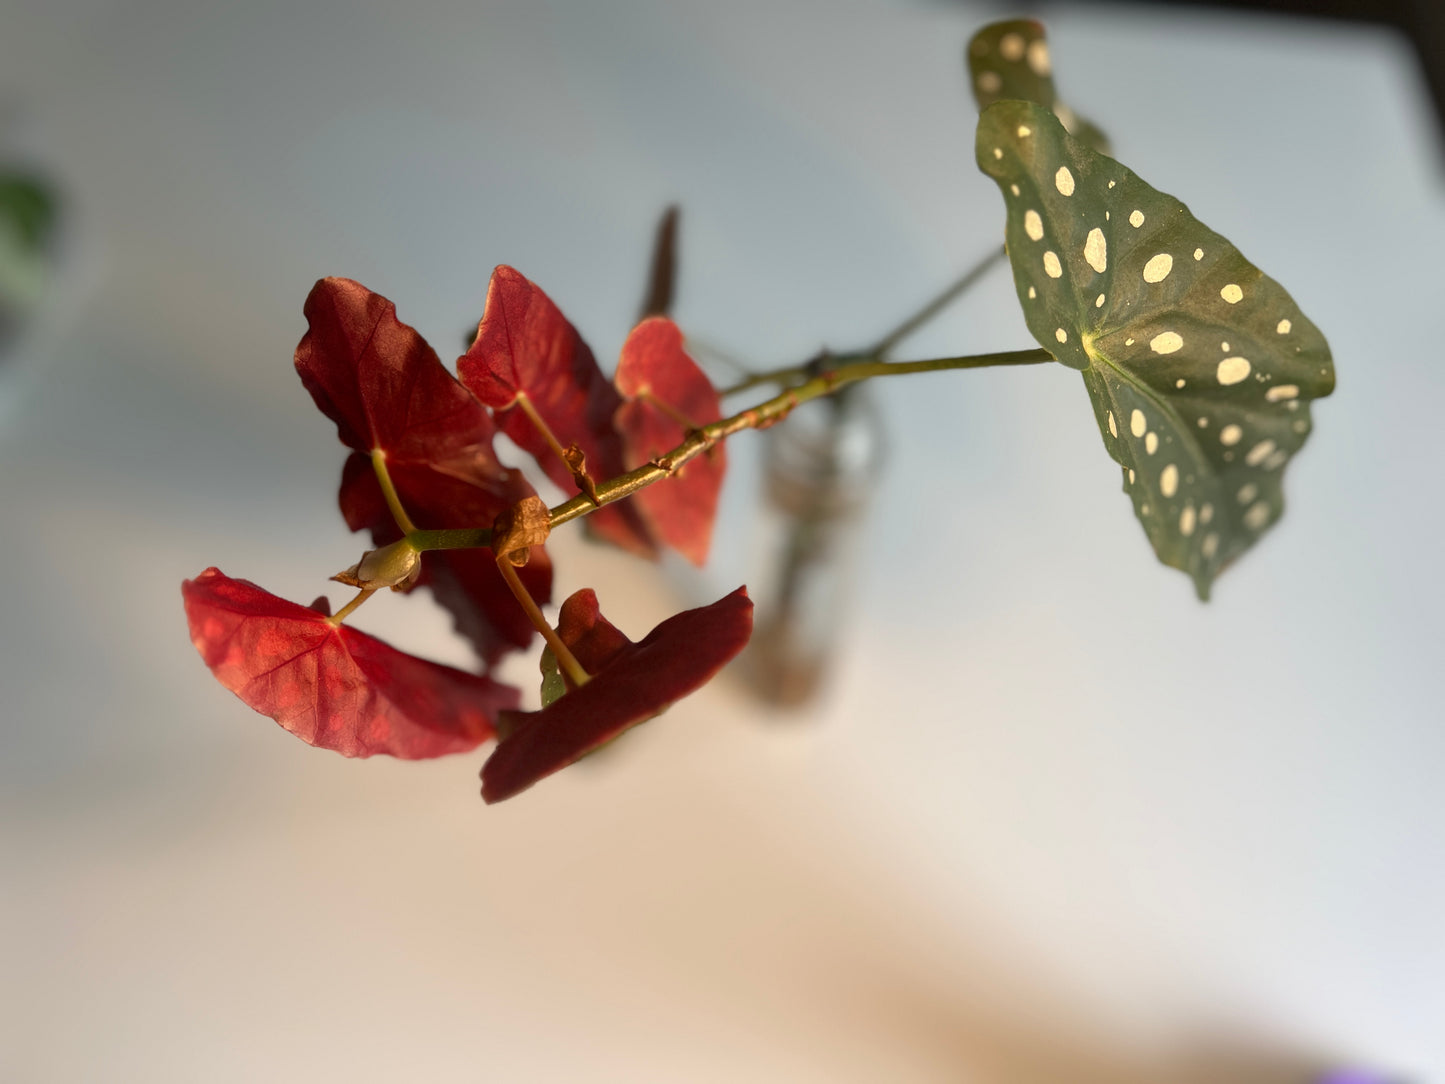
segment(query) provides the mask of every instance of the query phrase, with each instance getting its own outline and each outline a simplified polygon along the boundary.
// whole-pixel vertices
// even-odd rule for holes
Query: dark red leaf
[[[582,667],[590,674],[598,674],[610,664],[624,649],[633,646],[632,642],[602,615],[595,591],[584,588],[573,594],[561,607],[557,628],[558,634]]]
[[[616,422],[624,440],[628,465],[634,468],[661,456],[681,444],[689,428],[701,427],[721,418],[719,396],[709,380],[683,349],[682,334],[671,320],[658,316],[638,323],[624,344],[615,378],[616,387],[628,401],[617,411]],[[634,496],[641,514],[652,533],[700,567],[706,560],[726,465],[725,447],[721,443],[680,467],[671,478],[650,485]]]
[[[318,281],[304,305],[310,328],[295,352],[296,369],[319,407],[336,422],[341,440],[357,452],[344,468],[340,500],[343,514],[353,530],[369,529],[376,545],[385,545],[401,537],[377,482],[371,456],[380,453],[405,510],[419,528],[488,527],[499,512],[534,492],[520,472],[502,467],[492,448],[495,426],[483,405],[449,373],[416,330],[398,320],[393,303],[350,280],[335,278]],[[439,552],[424,558],[422,582],[429,585],[488,664],[510,649],[525,647],[534,635],[530,624],[497,573],[490,550]],[[550,564],[538,550],[525,582],[540,601],[550,600]]]
[[[519,404],[525,398],[564,449],[575,444],[585,456],[588,473],[594,481],[602,482],[625,471],[621,441],[612,419],[622,400],[597,365],[592,352],[549,297],[513,268],[503,265],[494,270],[477,338],[457,364],[461,381],[493,411],[499,429],[534,457],[549,477],[569,494],[578,490],[569,469]],[[601,508],[586,518],[591,530],[609,541],[645,556],[655,556],[656,547],[633,508],[624,503]]]
[[[408,655],[361,631],[333,624],[323,612],[275,597],[249,581],[232,579],[212,567],[182,586],[192,641],[218,680],[252,708],[269,716],[309,744],[357,757],[385,754],[407,759],[430,758],[469,750],[493,735],[496,713],[517,703],[517,690],[489,679]]]
[[[294,360],[300,377],[320,409],[337,423],[341,441],[359,452],[382,449],[390,459],[420,463],[467,463],[478,458],[470,473],[485,478],[505,473],[490,451],[494,429],[485,410],[444,368],[434,351],[415,330],[397,319],[393,303],[356,282],[340,277],[317,281],[303,307],[310,328],[298,346]]]
[[[482,796],[489,804],[509,798],[609,741],[631,727],[656,716],[679,699],[702,686],[745,646],[752,629],[752,603],[743,587],[711,605],[677,614],[658,625],[647,637],[634,645],[600,615],[595,594],[586,588],[564,602],[557,630],[592,678],[538,712],[501,712],[497,726],[503,737],[482,770]]]

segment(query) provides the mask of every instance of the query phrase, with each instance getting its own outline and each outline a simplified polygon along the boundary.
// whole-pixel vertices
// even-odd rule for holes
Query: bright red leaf
[[[483,405],[447,371],[425,340],[412,328],[397,319],[393,303],[350,280],[332,278],[318,281],[304,305],[310,328],[296,350],[295,367],[320,409],[336,422],[341,440],[356,452],[344,468],[340,498],[341,510],[352,530],[369,529],[378,547],[402,537],[387,506],[371,462],[379,452],[404,508],[419,528],[489,527],[498,512],[535,493],[520,472],[501,466],[492,449],[495,426]],[[421,582],[430,586],[487,663],[530,642],[534,631],[498,573],[490,550],[435,552],[424,559]],[[551,566],[539,547],[522,575],[532,595],[545,602],[551,594]]]
[[[595,482],[604,481],[625,471],[622,443],[612,421],[622,399],[599,369],[591,350],[548,296],[513,268],[503,265],[494,270],[477,338],[457,364],[461,381],[493,411],[499,429],[536,459],[548,476],[568,493],[578,491],[570,471],[525,410],[530,406],[564,449],[575,444],[584,454],[588,473]],[[598,508],[585,521],[594,533],[622,547],[647,556],[655,556],[656,546],[629,502]]]
[[[616,424],[623,437],[628,465],[634,468],[659,457],[681,444],[689,430],[714,422],[721,417],[719,396],[707,377],[684,351],[681,332],[670,319],[655,316],[636,325],[624,345],[613,382],[627,401],[617,410]],[[725,447],[721,443],[680,467],[672,477],[642,489],[634,498],[646,525],[659,538],[700,567],[706,560],[726,465]]]
[[[753,605],[743,587],[711,605],[677,614],[660,624],[640,642],[634,643],[602,617],[593,590],[580,590],[562,605],[558,634],[593,678],[538,712],[501,712],[497,728],[503,737],[482,770],[482,796],[489,804],[509,798],[609,741],[631,727],[656,716],[677,700],[701,687],[744,647],[751,633]]]
[[[385,754],[407,759],[430,758],[469,750],[494,734],[493,721],[499,711],[517,704],[518,690],[487,678],[408,655],[365,633],[332,622],[324,612],[278,598],[246,580],[231,579],[213,567],[181,585],[193,644],[219,681],[255,710],[267,715],[307,743],[355,757]]]

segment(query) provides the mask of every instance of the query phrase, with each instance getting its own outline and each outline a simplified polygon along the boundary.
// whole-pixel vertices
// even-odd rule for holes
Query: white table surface
[[[493,810],[476,797],[477,755],[424,764],[353,762],[306,748],[215,686],[187,642],[177,584],[211,563],[304,601],[360,552],[333,509],[342,451],[289,368],[307,288],[321,274],[347,274],[386,294],[449,358],[478,314],[491,266],[510,262],[546,287],[610,365],[638,301],[651,222],[667,199],[684,203],[681,323],[763,365],[866,342],[998,240],[997,190],[976,171],[960,48],[991,8],[873,1],[388,4],[19,1],[0,25],[0,98],[14,143],[64,181],[73,228],[59,304],[3,373],[0,472],[4,586],[0,633],[0,1079],[20,1081],[204,1080],[913,1081],[1287,1084],[1339,1060],[1445,1081],[1445,714],[1441,697],[1442,301],[1445,210],[1433,124],[1403,45],[1379,32],[1104,8],[1053,20],[1055,68],[1068,97],[1111,130],[1119,155],[1282,281],[1331,339],[1340,379],[1289,479],[1286,520],[1198,606],[1184,576],[1154,564],[1073,374],[1054,367],[921,378],[881,389],[893,450],[877,513],[918,529],[877,535],[830,694],[805,718],[772,717],[724,680],[601,757]],[[744,577],[756,446],[742,435],[714,571],[692,580],[558,538],[559,596],[586,584],[634,637],[679,605]],[[904,351],[918,357],[1031,345],[1003,273]],[[406,647],[459,663],[467,657],[425,598],[384,597],[358,623]]]

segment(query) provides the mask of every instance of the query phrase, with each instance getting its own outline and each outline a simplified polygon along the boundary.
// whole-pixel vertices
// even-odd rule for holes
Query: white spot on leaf
[[[1186,505],[1181,514],[1179,522],[1179,529],[1182,535],[1186,537],[1192,535],[1196,524],[1196,512],[1192,505]]]
[[[1257,487],[1252,483],[1248,483],[1240,488],[1237,494],[1237,499],[1240,504],[1247,504],[1254,500],[1258,493]]]
[[[1035,209],[1030,209],[1025,212],[1024,221],[1025,232],[1030,239],[1036,242],[1042,239],[1044,233],[1044,229],[1040,215]]]
[[[998,73],[987,69],[979,74],[977,82],[979,89],[989,94],[995,93],[1001,89],[1002,81]]]
[[[1266,401],[1277,402],[1294,399],[1298,396],[1299,388],[1295,385],[1278,385],[1268,389],[1265,394]]]
[[[1198,261],[1202,260],[1204,253],[1202,248],[1195,248],[1193,255],[1194,261]]]
[[[1269,505],[1262,500],[1252,505],[1243,515],[1242,520],[1245,526],[1251,530],[1257,531],[1262,529],[1268,522],[1270,514]]]
[[[1286,318],[1279,321],[1276,328],[1276,332],[1281,335],[1288,334],[1292,328],[1292,324],[1290,320]]]
[[[1060,278],[1062,274],[1062,268],[1058,257],[1056,253],[1051,250],[1045,252],[1043,258],[1043,265],[1046,272],[1051,278]]]
[[[1145,217],[1141,210],[1136,209],[1130,214],[1129,221],[1132,227],[1139,228],[1144,223]]]
[[[1105,295],[1102,293],[1097,296],[1095,303],[1095,308],[1102,308],[1106,301]]]
[[[1146,434],[1145,441],[1146,454],[1153,455],[1158,450],[1159,440],[1157,433],[1151,431]]]
[[[1184,340],[1178,333],[1171,331],[1166,331],[1153,338],[1150,343],[1150,347],[1153,352],[1161,354],[1170,354],[1176,352],[1184,346]]]
[[[1047,44],[1042,40],[1034,40],[1027,45],[1027,62],[1030,69],[1037,75],[1043,77],[1051,74],[1051,60]]]
[[[1220,296],[1229,304],[1236,304],[1243,299],[1243,291],[1239,285],[1231,283],[1223,287],[1220,292]]]
[[[1117,439],[1118,433],[1115,418],[1112,411],[1107,411],[1107,423],[1111,436]]]
[[[1150,259],[1146,264],[1143,270],[1142,277],[1148,283],[1158,283],[1167,277],[1172,268],[1172,255],[1165,253],[1159,253]]]
[[[1217,551],[1219,542],[1219,535],[1212,533],[1204,537],[1201,547],[1201,552],[1206,560],[1212,559]]]
[[[1058,342],[1062,344],[1066,342],[1068,337],[1065,328],[1060,327],[1056,328],[1055,337]]]
[[[1241,356],[1233,356],[1223,359],[1218,365],[1216,374],[1219,383],[1223,386],[1230,386],[1239,383],[1247,378],[1251,371],[1251,364],[1248,359]]]
[[[1107,271],[1107,242],[1102,230],[1096,227],[1088,233],[1083,252],[1086,261],[1093,270],[1099,273]]]
[[[1019,61],[1024,55],[1026,45],[1023,36],[1016,32],[1009,32],[1001,38],[999,45],[1000,54],[1007,60],[1013,62]]]
[[[1068,168],[1061,166],[1055,174],[1055,184],[1058,191],[1066,197],[1073,195],[1075,188],[1075,182],[1072,174]]]
[[[1220,431],[1220,440],[1223,445],[1228,446],[1232,446],[1238,443],[1242,437],[1243,433],[1242,428],[1236,424],[1228,424]]]
[[[1251,466],[1257,466],[1275,450],[1275,442],[1271,439],[1265,439],[1252,447],[1245,457],[1245,462]]]
[[[1026,138],[1031,135],[1031,130],[1028,126],[1020,125],[1017,130],[1017,135],[1021,138]]]
[[[1171,463],[1164,468],[1160,477],[1160,491],[1164,497],[1169,498],[1174,496],[1178,488],[1179,476],[1177,466]]]
[[[1136,408],[1131,412],[1130,421],[1130,429],[1133,436],[1137,438],[1143,436],[1147,428],[1147,421],[1142,411]]]

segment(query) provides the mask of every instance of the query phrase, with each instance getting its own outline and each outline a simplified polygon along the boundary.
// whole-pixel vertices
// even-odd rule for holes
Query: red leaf
[[[719,396],[709,380],[683,349],[682,334],[671,320],[658,316],[638,323],[624,344],[614,383],[628,402],[618,409],[616,423],[624,438],[628,463],[634,467],[661,457],[684,441],[689,427],[701,427],[721,418]],[[680,467],[672,477],[649,486],[634,495],[641,515],[652,533],[700,567],[706,560],[726,465],[725,448],[721,443]]]
[[[538,712],[501,712],[497,727],[504,736],[482,769],[482,796],[489,804],[509,798],[609,741],[631,727],[656,716],[679,699],[701,687],[744,647],[752,630],[752,604],[744,587],[711,605],[677,614],[658,625],[643,641],[632,643],[601,616],[595,595],[589,588],[578,592],[564,602],[557,630],[593,678]]]
[[[307,743],[351,756],[385,754],[407,759],[429,758],[469,750],[493,735],[496,712],[516,705],[518,690],[483,677],[408,655],[373,637],[345,625],[336,626],[321,612],[275,597],[249,581],[232,579],[213,567],[181,585],[193,644],[219,681],[252,708],[271,717]]]
[[[588,474],[599,483],[624,472],[621,440],[612,423],[621,399],[598,367],[592,352],[549,297],[513,268],[503,265],[494,270],[476,340],[457,365],[461,381],[493,411],[499,429],[534,457],[549,477],[567,493],[578,491],[570,471],[519,404],[524,396],[564,449],[574,444],[585,454]],[[625,503],[601,508],[586,517],[592,531],[617,545],[646,556],[655,556],[656,547],[634,510]]]
[[[535,493],[520,472],[502,467],[491,446],[496,427],[482,404],[448,372],[422,336],[397,319],[393,303],[350,280],[333,278],[318,281],[304,305],[310,328],[297,348],[294,364],[320,409],[336,422],[341,440],[357,452],[344,468],[340,499],[343,514],[352,530],[370,529],[375,545],[387,544],[401,537],[370,464],[373,452],[380,452],[404,508],[420,528],[488,527],[501,510]],[[486,662],[531,642],[532,628],[501,580],[489,550],[437,552],[424,559],[423,577]],[[551,595],[551,566],[538,549],[526,580],[535,597],[545,602]]]

